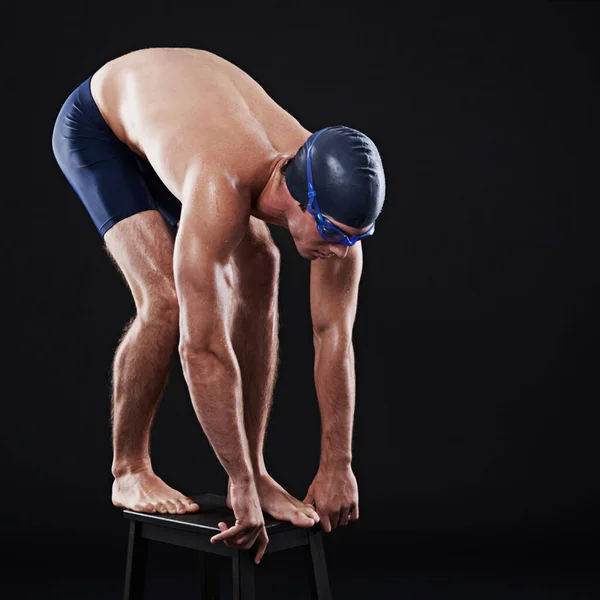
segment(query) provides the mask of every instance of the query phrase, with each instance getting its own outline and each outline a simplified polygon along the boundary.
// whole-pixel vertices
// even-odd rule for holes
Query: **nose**
[[[347,255],[348,247],[340,244],[331,244],[329,247],[329,251],[339,258],[343,258]]]

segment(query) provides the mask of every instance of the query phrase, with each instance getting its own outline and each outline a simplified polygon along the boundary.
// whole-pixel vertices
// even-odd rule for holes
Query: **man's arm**
[[[355,398],[355,376],[352,334],[357,307],[359,282],[362,270],[362,248],[360,242],[349,248],[346,258],[333,258],[325,260],[316,260],[311,263],[310,297],[315,355],[314,375],[321,416],[321,454],[319,470],[309,492],[308,501],[315,500],[321,519],[322,526],[327,532],[328,520],[334,529],[338,523],[344,525],[348,523],[348,511],[352,510],[351,519],[358,519],[358,491],[351,467],[352,453],[352,438]]]
[[[232,481],[232,502],[237,521],[232,529],[222,528],[222,533],[214,537],[213,541],[224,539],[243,548],[253,544],[259,536],[261,540],[257,560],[261,557],[267,542],[262,513],[255,486],[244,422],[241,375],[237,359],[232,347],[230,331],[230,314],[233,300],[231,254],[246,232],[249,216],[247,205],[228,180],[204,182],[199,179],[186,186],[187,193],[184,198],[181,219],[174,250],[174,275],[180,310],[180,338],[179,349],[183,371],[196,414],[216,454]]]
[[[174,251],[174,273],[180,311],[180,337],[179,348],[184,374],[198,418],[220,462],[233,480],[248,481],[252,480],[252,470],[243,423],[242,392],[239,366],[231,344],[228,320],[233,291],[230,261],[231,253],[243,235],[244,227],[243,217],[222,215],[218,209],[239,201],[232,190],[218,185],[219,191],[204,188],[198,183],[192,197],[185,199]],[[211,193],[215,194],[214,202],[205,196]]]

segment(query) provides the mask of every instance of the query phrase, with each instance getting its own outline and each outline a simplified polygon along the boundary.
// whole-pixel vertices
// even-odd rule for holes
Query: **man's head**
[[[288,226],[301,256],[311,259],[334,255],[342,258],[350,247],[362,236],[367,237],[373,233],[375,221],[381,211],[385,196],[385,178],[380,155],[374,143],[359,131],[343,126],[332,126],[319,131],[310,136],[294,156],[284,167],[285,182],[290,195],[300,205],[301,213],[296,213],[288,219]]]

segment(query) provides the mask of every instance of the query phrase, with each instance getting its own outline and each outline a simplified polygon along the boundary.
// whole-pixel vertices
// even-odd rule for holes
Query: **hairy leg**
[[[278,355],[278,290],[279,252],[272,239],[265,223],[252,218],[248,234],[237,249],[234,259],[237,294],[237,301],[232,322],[232,340],[242,375],[245,427],[261,505],[264,510],[276,518],[289,521],[299,526],[311,527],[318,518],[316,511],[310,506],[293,497],[268,474],[264,460],[264,442],[276,378]]]
[[[174,309],[166,303],[161,311],[160,302],[156,302],[155,309],[138,313],[126,327],[114,357],[112,375],[112,406],[111,415],[113,435],[113,474],[150,466],[150,430],[158,405],[167,382],[171,361],[175,351],[177,340],[177,330],[173,331],[171,314]]]
[[[198,504],[166,484],[153,472],[150,457],[150,431],[159,401],[165,388],[178,339],[178,307],[172,271],[173,238],[159,212],[152,210],[136,214],[116,224],[105,235],[106,248],[129,286],[136,306],[137,314],[127,326],[118,346],[113,363],[112,388],[113,474],[115,478],[112,499],[116,506],[147,512],[182,513],[199,510]]]

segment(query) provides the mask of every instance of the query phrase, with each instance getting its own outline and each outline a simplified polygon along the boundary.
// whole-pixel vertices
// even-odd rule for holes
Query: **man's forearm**
[[[201,425],[221,463],[233,482],[249,482],[254,478],[249,453],[248,443],[244,427],[244,418],[242,398],[242,387],[239,368],[236,362],[219,357],[209,352],[196,354],[183,352],[182,357],[182,368],[190,393],[194,408]]]
[[[321,467],[334,468],[349,466],[352,459],[352,438],[355,398],[355,383],[354,352],[351,338],[336,331],[327,331],[320,335],[314,334],[315,358],[314,376],[321,416],[322,435],[321,444]]]

